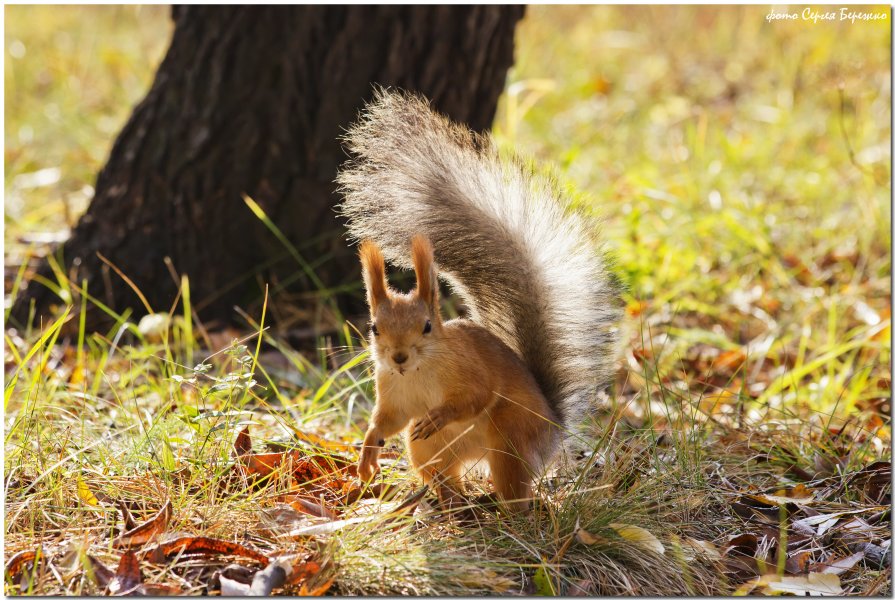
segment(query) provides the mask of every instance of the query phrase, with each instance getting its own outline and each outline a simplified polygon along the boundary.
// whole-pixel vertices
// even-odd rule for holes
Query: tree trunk
[[[345,155],[338,138],[371,95],[374,83],[421,92],[440,110],[480,131],[490,127],[513,55],[513,33],[523,7],[481,6],[427,7],[377,6],[315,6],[219,7],[183,6],[174,8],[175,28],[170,48],[145,99],[135,108],[97,179],[95,197],[62,251],[73,284],[87,278],[89,294],[120,312],[127,306],[144,313],[143,303],[127,283],[98,257],[101,253],[137,286],[155,311],[168,311],[176,297],[179,284],[174,274],[188,274],[193,304],[204,320],[234,321],[233,305],[246,306],[263,295],[264,283],[288,292],[290,302],[309,315],[326,295],[319,288],[339,290],[359,283],[357,262],[332,209],[338,200],[332,181]],[[32,281],[13,311],[13,318],[23,322],[33,301],[41,313],[59,299],[45,287]],[[310,265],[317,281],[303,270],[297,258],[246,206],[243,193],[254,199]],[[108,323],[101,311],[90,309],[87,322],[93,329]],[[343,294],[340,299],[349,309],[360,294]],[[46,263],[38,271],[53,279]]]

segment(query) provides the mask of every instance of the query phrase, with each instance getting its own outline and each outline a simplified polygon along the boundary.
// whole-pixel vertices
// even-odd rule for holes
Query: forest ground
[[[441,513],[408,466],[400,442],[392,440],[380,487],[362,488],[350,472],[374,397],[364,354],[363,321],[330,323],[315,353],[297,351],[285,326],[264,327],[278,301],[244,308],[244,327],[208,331],[185,289],[177,304],[142,322],[123,313],[110,331],[59,337],[61,323],[76,320],[87,298],[58,272],[59,314],[53,319],[5,332],[5,547],[7,593],[78,594],[110,590],[197,594],[263,582],[274,566],[290,573],[275,591],[350,594],[629,594],[812,593],[887,595],[891,593],[890,162],[890,26],[884,22],[768,22],[766,7],[540,7],[531,7],[517,34],[517,56],[494,128],[498,143],[553,169],[584,209],[594,209],[626,289],[626,343],[615,386],[594,422],[583,452],[568,456],[562,470],[540,483],[533,512],[512,518],[482,507],[474,524]],[[172,31],[166,7],[6,7],[5,306],[31,274],[32,261],[65,236],[90,199],[92,182],[129,110],[144,94]],[[487,480],[473,480],[472,495],[488,491]]]

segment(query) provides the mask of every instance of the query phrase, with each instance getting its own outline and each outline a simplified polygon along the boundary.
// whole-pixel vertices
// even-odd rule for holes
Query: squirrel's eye
[[[423,334],[427,334],[431,332],[431,321],[427,320],[423,330]]]
[[[378,336],[379,334],[378,328],[377,327],[375,323],[372,323],[370,328],[372,333],[375,335],[373,336]]]

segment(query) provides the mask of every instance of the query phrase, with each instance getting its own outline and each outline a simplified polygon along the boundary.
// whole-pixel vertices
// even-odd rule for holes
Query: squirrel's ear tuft
[[[362,268],[362,273],[367,295],[367,300],[371,311],[375,311],[378,304],[387,300],[387,282],[385,272],[385,263],[380,247],[370,240],[365,240],[360,245],[359,252]]]
[[[438,285],[437,274],[434,261],[434,251],[430,240],[422,235],[416,235],[412,240],[412,257],[417,280],[417,294],[429,307],[433,315],[438,313]]]

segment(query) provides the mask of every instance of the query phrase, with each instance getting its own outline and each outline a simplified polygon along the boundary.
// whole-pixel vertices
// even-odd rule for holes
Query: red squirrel
[[[345,198],[341,206],[351,236],[361,242],[359,251],[371,319],[370,348],[375,371],[376,402],[358,465],[359,476],[370,480],[378,469],[377,457],[386,439],[404,431],[412,464],[444,500],[462,492],[461,474],[473,463],[487,463],[498,496],[510,509],[527,507],[535,476],[550,462],[566,431],[574,427],[612,377],[617,353],[618,324],[622,311],[617,281],[606,268],[593,221],[573,210],[556,183],[533,173],[519,160],[502,157],[489,137],[480,136],[432,111],[425,100],[410,94],[381,91],[345,137],[353,156],[336,179]],[[438,277],[443,277],[468,308],[468,319],[441,320]],[[388,288],[385,260],[416,270],[416,289],[406,294]]]

